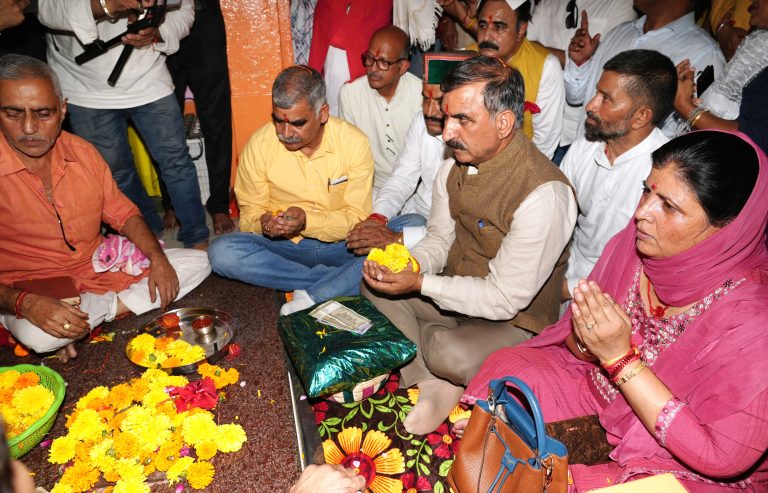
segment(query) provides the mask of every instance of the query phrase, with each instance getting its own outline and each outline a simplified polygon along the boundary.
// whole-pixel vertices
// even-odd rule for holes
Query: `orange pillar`
[[[293,52],[290,28],[290,9],[289,0],[222,0],[221,4],[227,31],[228,57],[232,96],[234,153],[236,160],[245,144],[254,131],[270,120],[271,110],[271,87],[274,79],[282,69],[293,64]]]

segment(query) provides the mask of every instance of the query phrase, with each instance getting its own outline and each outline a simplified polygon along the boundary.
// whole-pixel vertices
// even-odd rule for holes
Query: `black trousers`
[[[218,0],[199,1],[199,7],[196,11],[195,20],[188,37],[182,40],[178,52],[168,57],[167,64],[172,76],[176,89],[176,95],[183,112],[185,90],[188,85],[194,94],[195,105],[205,142],[205,155],[210,183],[210,196],[205,207],[209,213],[227,213],[229,205],[229,191],[232,157],[232,111],[226,45],[226,35],[224,21]]]

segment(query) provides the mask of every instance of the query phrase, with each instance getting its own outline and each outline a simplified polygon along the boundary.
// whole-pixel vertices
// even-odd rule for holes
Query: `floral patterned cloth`
[[[446,476],[454,460],[458,445],[450,418],[434,432],[424,436],[416,436],[405,431],[403,422],[407,414],[418,399],[418,391],[414,389],[400,389],[398,375],[392,375],[384,388],[368,399],[359,402],[344,404],[328,401],[319,401],[313,405],[318,431],[322,439],[326,462],[356,468],[367,480],[367,491],[374,493],[415,493],[421,491],[448,492]],[[454,421],[460,410],[451,415]]]

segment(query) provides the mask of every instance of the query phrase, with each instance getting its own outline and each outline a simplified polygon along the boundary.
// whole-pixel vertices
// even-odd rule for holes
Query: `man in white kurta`
[[[561,169],[574,187],[579,205],[579,213],[571,244],[564,289],[564,298],[576,288],[579,280],[589,275],[608,241],[631,220],[643,190],[643,182],[651,171],[651,153],[669,140],[655,125],[670,113],[677,82],[676,72],[670,59],[656,51],[646,50],[629,50],[609,60],[597,86],[597,94],[586,106],[587,115],[585,135],[576,140],[562,161]]]
[[[366,69],[366,76],[344,85],[339,94],[339,114],[341,118],[358,127],[369,139],[374,160],[374,196],[391,174],[404,143],[406,132],[411,121],[421,108],[422,81],[417,77],[407,72],[409,66],[408,55],[410,48],[407,35],[400,29],[394,26],[388,26],[375,32],[370,41],[368,50],[363,56],[363,63]]]

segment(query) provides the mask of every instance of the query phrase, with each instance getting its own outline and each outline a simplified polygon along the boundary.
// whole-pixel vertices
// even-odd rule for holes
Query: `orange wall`
[[[273,80],[282,69],[293,64],[293,53],[290,29],[290,11],[289,0],[222,0],[221,5],[227,30],[228,58],[232,93],[234,150],[236,159],[246,142],[255,130],[270,120],[271,110],[271,88]]]

